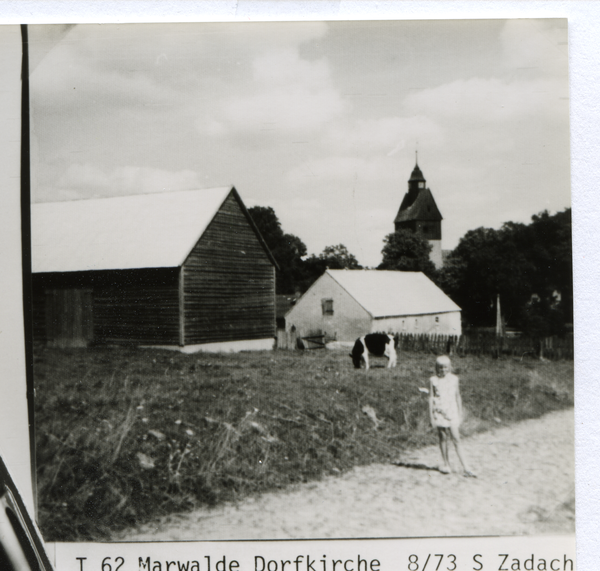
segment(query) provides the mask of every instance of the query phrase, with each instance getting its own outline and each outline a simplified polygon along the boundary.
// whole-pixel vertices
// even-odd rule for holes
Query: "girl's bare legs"
[[[476,477],[476,475],[468,468],[463,456],[462,451],[460,440],[460,436],[458,426],[451,426],[449,430],[451,436],[459,459],[463,468],[464,476],[469,477]]]
[[[451,469],[449,464],[448,445],[447,429],[443,427],[438,427],[438,431],[439,443],[443,461],[443,466],[439,470],[443,473],[447,474],[451,472]]]

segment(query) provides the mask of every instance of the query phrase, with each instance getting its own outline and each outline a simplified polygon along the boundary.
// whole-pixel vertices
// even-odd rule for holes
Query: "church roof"
[[[411,174],[409,181],[421,181],[425,182],[425,179],[418,165],[419,164],[416,164]]]
[[[419,190],[413,201],[410,191],[406,193],[394,222],[396,223],[416,220],[425,221],[441,221],[443,218],[436,204],[430,189],[424,188]]]

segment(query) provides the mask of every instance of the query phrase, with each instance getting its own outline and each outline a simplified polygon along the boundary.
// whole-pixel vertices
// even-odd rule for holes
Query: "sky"
[[[300,237],[312,255],[329,245],[344,244],[365,267],[379,264],[385,235],[390,234],[416,158],[443,216],[442,247],[451,250],[468,230],[483,226],[497,228],[507,221],[526,222],[543,210],[554,212],[570,207],[569,102],[567,20],[561,19],[394,21],[86,25],[30,27],[32,150],[32,201],[40,202],[235,185],[246,206],[271,206],[286,232]]]

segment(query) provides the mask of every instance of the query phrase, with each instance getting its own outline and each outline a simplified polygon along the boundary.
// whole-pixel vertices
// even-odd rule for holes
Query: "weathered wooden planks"
[[[209,342],[275,337],[275,284],[274,267],[233,194],[225,202],[193,250],[183,266],[185,299],[185,344]]]

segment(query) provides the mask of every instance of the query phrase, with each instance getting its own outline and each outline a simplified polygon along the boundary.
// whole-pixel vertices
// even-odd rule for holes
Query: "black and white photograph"
[[[568,33],[567,18],[28,25],[29,74],[31,269],[30,324],[35,421],[35,491],[38,526],[48,542],[155,542],[201,540],[344,539],[491,536],[575,536],[574,355]]]

